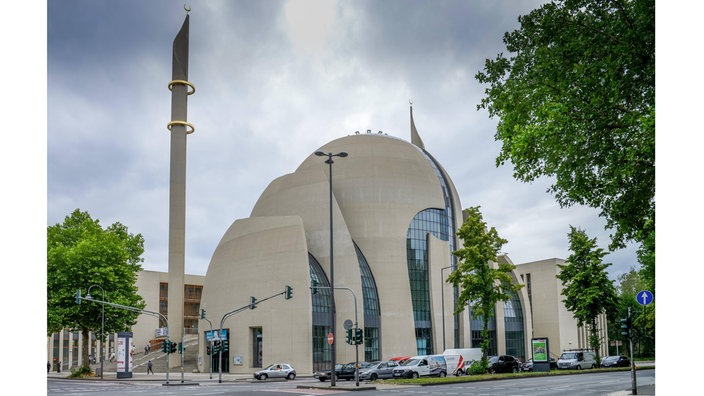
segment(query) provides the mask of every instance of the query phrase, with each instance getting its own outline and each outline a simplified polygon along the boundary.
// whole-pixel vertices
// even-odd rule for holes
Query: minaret
[[[173,43],[172,58],[172,80],[167,86],[172,93],[171,120],[167,126],[170,132],[170,184],[169,207],[169,243],[168,266],[168,303],[167,316],[169,328],[169,339],[173,342],[183,342],[184,292],[185,262],[185,226],[186,176],[186,151],[187,135],[194,132],[194,127],[187,122],[187,97],[195,92],[195,88],[188,80],[189,22],[188,13],[184,22]],[[169,368],[181,366],[181,354],[175,353],[170,355]]]
[[[412,102],[409,101],[410,107],[410,113],[411,135],[411,143],[424,150],[425,150],[424,144],[418,133],[414,123],[413,114]]]

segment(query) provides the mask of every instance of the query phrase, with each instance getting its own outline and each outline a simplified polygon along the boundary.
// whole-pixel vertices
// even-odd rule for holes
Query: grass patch
[[[70,375],[67,377],[72,378],[83,378],[94,377],[95,373],[92,371],[90,367],[84,366],[82,366],[76,370],[72,370]]]
[[[375,383],[382,383],[402,385],[417,385],[421,386],[428,385],[448,384],[506,379],[513,378],[532,377],[555,376],[560,375],[583,374],[602,372],[629,371],[630,367],[620,367],[618,368],[601,368],[582,370],[552,370],[549,372],[525,372],[497,374],[487,374],[463,376],[433,377],[426,377],[414,379],[394,379],[380,380],[372,381]],[[638,366],[637,370],[646,369],[654,369],[654,367],[647,367],[639,368]]]

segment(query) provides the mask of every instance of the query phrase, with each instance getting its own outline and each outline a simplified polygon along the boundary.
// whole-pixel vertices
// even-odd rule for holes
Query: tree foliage
[[[516,266],[508,263],[498,263],[498,255],[502,247],[507,241],[499,236],[494,226],[488,229],[478,206],[469,208],[464,210],[465,220],[457,234],[463,242],[463,247],[452,253],[460,260],[458,266],[448,277],[447,281],[460,288],[455,314],[460,314],[468,305],[474,318],[479,318],[483,319],[482,340],[482,367],[487,368],[486,351],[489,345],[488,323],[490,318],[494,316],[494,308],[499,301],[507,302],[523,285],[514,283],[510,274]]]
[[[514,178],[528,183],[542,176],[555,177],[549,190],[562,207],[581,204],[600,209],[600,215],[606,219],[606,227],[613,230],[611,249],[622,248],[629,239],[642,243],[655,229],[655,0],[555,0],[519,18],[521,28],[503,36],[503,40],[510,55],[499,54],[494,60],[486,59],[484,70],[477,73],[476,80],[488,86],[478,109],[486,109],[491,117],[499,118],[495,139],[503,142],[496,161],[499,166],[510,160],[514,167]]]
[[[100,338],[102,311],[102,304],[83,300],[80,305],[75,302],[74,293],[79,289],[84,297],[89,289],[93,299],[102,300],[114,303],[142,309],[146,304],[137,293],[136,280],[141,268],[144,240],[141,234],[130,234],[125,226],[118,222],[103,229],[98,220],[93,220],[89,214],[76,209],[71,215],[66,217],[63,223],[47,227],[47,334],[67,328],[81,331],[84,337],[83,358],[84,366],[88,361],[88,332],[92,331]],[[138,313],[105,305],[104,328],[106,334],[127,330],[136,323]]]
[[[562,281],[563,289],[561,294],[566,297],[563,301],[567,310],[571,312],[577,320],[579,326],[588,325],[590,347],[598,354],[600,342],[599,329],[597,322],[598,316],[605,312],[609,322],[613,322],[616,317],[618,306],[618,297],[613,282],[608,277],[607,269],[611,264],[602,262],[602,258],[608,253],[597,246],[596,239],[590,239],[584,231],[571,226],[571,230],[568,235],[569,241],[569,248],[572,253],[568,258],[566,265],[558,265],[560,272],[556,277]]]

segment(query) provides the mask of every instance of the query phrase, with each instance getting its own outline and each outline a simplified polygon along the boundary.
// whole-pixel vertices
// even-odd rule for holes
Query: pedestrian
[[[112,362],[115,358],[115,353],[113,352],[111,352],[111,354],[109,358],[109,361]]]
[[[47,363],[47,373],[49,373],[50,372],[51,364],[49,360]]]
[[[147,355],[148,353],[148,348],[146,345],[144,348],[144,354]]]
[[[61,371],[61,361],[58,361],[57,364],[57,373],[60,373]]]
[[[147,374],[152,373],[150,374],[154,374],[153,370],[152,369],[152,362],[150,359],[147,364],[148,369],[147,370]]]
[[[149,342],[147,345],[147,351],[148,353],[151,352],[151,346]]]

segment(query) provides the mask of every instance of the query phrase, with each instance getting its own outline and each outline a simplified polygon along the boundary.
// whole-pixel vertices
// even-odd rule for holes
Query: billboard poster
[[[126,346],[127,339],[123,338],[117,338],[117,372],[125,372]]]
[[[533,357],[533,362],[548,362],[547,343],[547,339],[543,338],[536,339],[532,339]]]

